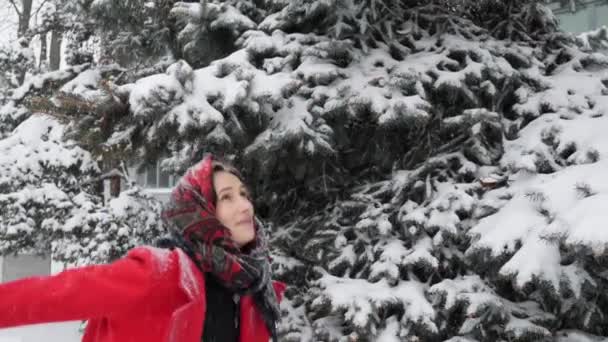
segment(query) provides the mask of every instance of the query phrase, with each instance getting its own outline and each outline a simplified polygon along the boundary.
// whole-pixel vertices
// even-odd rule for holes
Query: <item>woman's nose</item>
[[[248,211],[252,211],[253,209],[253,205],[247,198],[243,197],[241,197],[241,199],[239,202],[239,209],[241,212]]]

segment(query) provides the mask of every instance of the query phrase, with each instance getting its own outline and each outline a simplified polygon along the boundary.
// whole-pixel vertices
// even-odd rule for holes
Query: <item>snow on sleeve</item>
[[[156,262],[158,269],[161,273],[167,271],[170,266],[170,258],[172,251],[168,249],[164,248],[160,248],[149,246],[148,245],[140,248],[144,248],[151,253],[155,262]],[[179,261],[182,262],[182,260]]]
[[[191,266],[192,262],[186,253],[179,249],[177,249],[177,254],[178,252],[181,273],[180,274],[180,284],[182,288],[188,295],[192,299],[194,299],[201,295],[201,290],[194,274]]]

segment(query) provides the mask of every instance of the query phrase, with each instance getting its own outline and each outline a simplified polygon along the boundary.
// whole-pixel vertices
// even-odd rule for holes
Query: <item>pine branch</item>
[[[530,191],[525,193],[525,197],[529,199],[531,201],[537,203],[546,201],[547,199],[546,195],[543,192],[539,191]]]
[[[89,113],[93,111],[95,107],[93,101],[87,100],[77,95],[62,93],[60,93],[55,96],[55,101],[48,97],[38,96],[33,98],[29,101],[28,108],[33,112],[43,113],[56,118],[62,122],[66,122],[85,113]],[[57,101],[62,105],[56,105]]]
[[[576,183],[575,188],[579,197],[584,198],[590,197],[591,196],[595,194],[595,193],[591,188],[589,184],[584,182],[578,182],[580,183]]]
[[[110,179],[120,178],[128,183],[132,181],[125,172],[117,169],[118,168],[114,168],[97,177],[91,178],[80,183],[78,187],[83,188],[89,185],[97,184],[105,180]]]

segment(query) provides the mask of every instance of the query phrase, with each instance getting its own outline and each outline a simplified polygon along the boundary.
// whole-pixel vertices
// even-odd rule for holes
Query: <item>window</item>
[[[162,170],[160,166],[160,162],[158,160],[156,163],[147,167],[140,173],[136,173],[136,182],[141,186],[145,188],[154,189],[173,188],[179,178],[171,174]]]

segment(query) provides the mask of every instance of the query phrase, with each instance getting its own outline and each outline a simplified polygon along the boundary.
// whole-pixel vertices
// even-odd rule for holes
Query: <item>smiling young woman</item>
[[[217,219],[226,227],[230,230],[233,241],[242,247],[253,241],[255,237],[255,232],[254,209],[249,191],[242,181],[241,175],[235,168],[224,163],[215,161],[213,164],[213,183],[215,195]]]
[[[135,341],[158,342],[209,342],[213,341],[248,342],[268,342],[270,336],[276,341],[276,324],[280,318],[279,301],[285,288],[284,284],[271,280],[268,250],[262,226],[256,218],[253,205],[240,173],[232,166],[216,161],[209,155],[187,171],[175,188],[162,216],[170,235],[158,241],[158,248],[147,246],[134,248],[124,257],[110,264],[73,268],[49,277],[34,277],[0,284],[0,328],[39,323],[78,320],[88,320],[82,342],[122,342]]]

